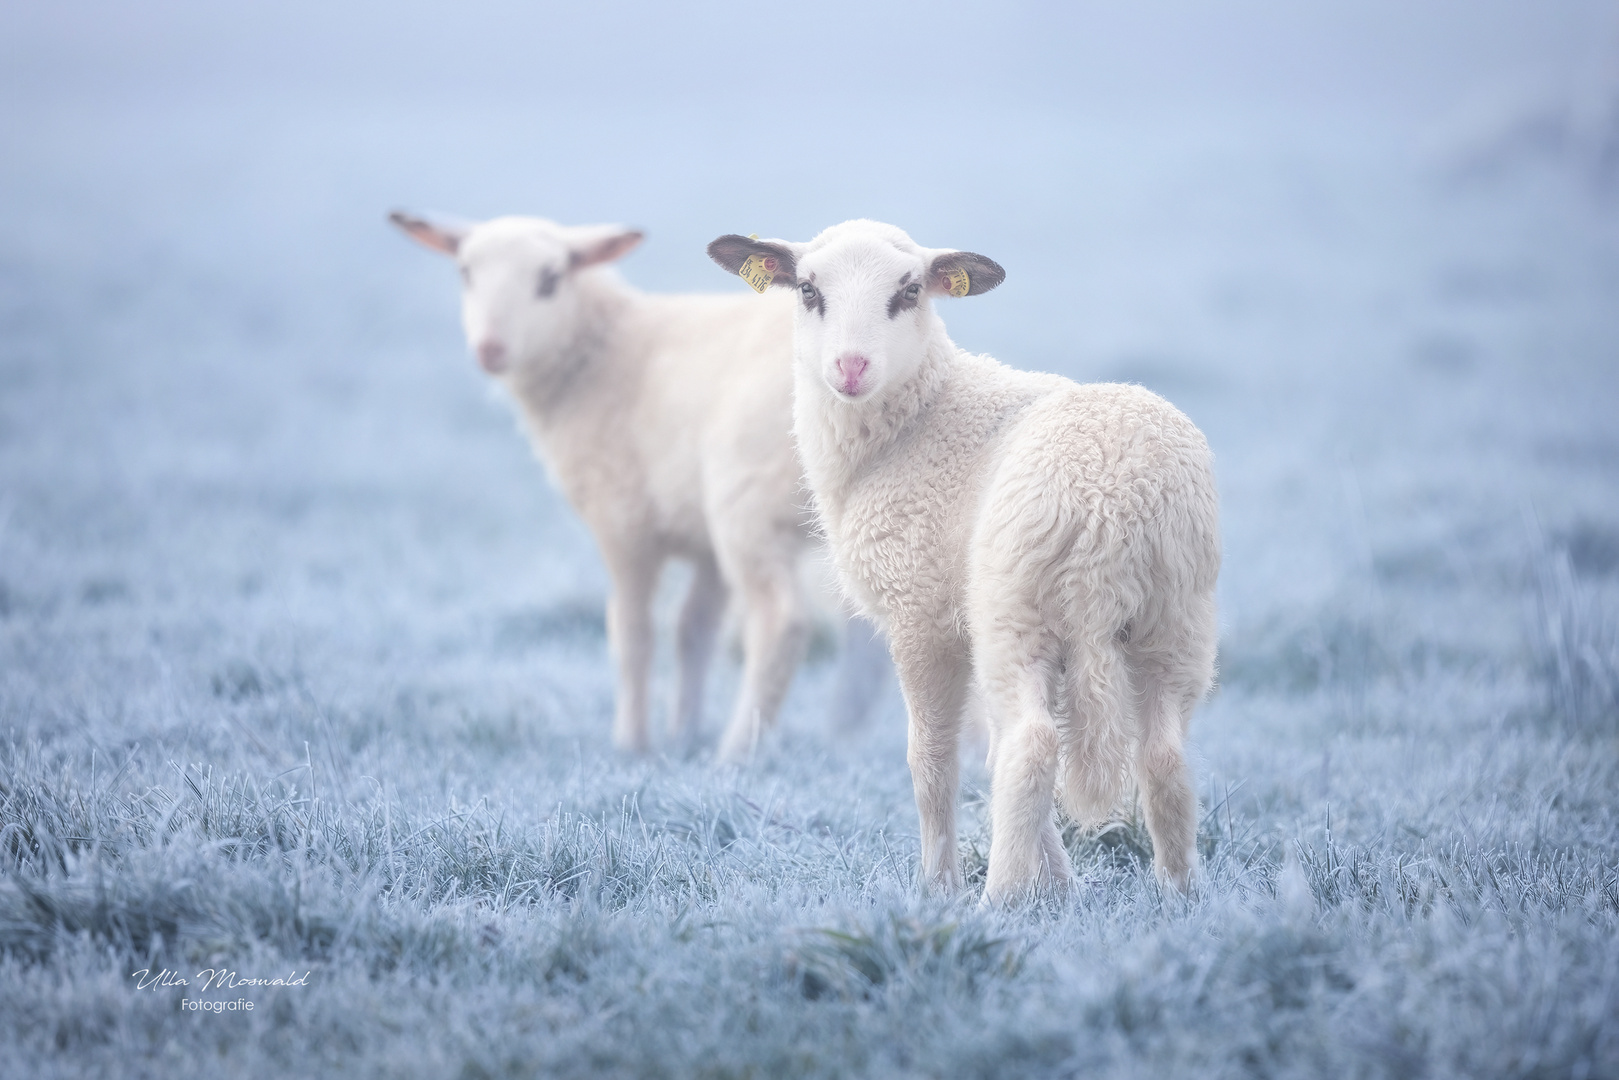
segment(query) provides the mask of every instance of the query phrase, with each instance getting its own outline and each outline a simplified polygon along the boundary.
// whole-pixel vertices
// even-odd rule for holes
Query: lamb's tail
[[[1137,732],[1136,693],[1116,627],[1107,624],[1083,629],[1070,640],[1061,679],[1062,755],[1059,789],[1064,808],[1077,822],[1092,824],[1105,820],[1118,804],[1131,775]]]

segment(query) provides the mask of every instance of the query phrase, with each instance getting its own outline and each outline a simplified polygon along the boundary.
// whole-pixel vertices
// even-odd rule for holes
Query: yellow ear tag
[[[966,296],[970,289],[970,282],[968,274],[964,269],[957,268],[946,271],[946,277],[949,283],[948,294],[954,297]]]
[[[747,258],[738,271],[740,276],[758,293],[763,294],[773,281],[778,262],[775,257],[755,253]]]

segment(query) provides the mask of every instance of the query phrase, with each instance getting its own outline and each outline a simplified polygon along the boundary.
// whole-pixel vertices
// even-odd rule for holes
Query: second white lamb
[[[511,391],[538,457],[595,536],[612,584],[606,623],[619,671],[613,739],[620,748],[638,752],[649,748],[648,689],[653,647],[652,596],[668,560],[687,559],[696,571],[677,624],[678,690],[672,726],[676,744],[689,744],[700,720],[705,681],[729,595],[738,599],[744,664],[740,688],[718,750],[721,761],[745,760],[776,716],[805,647],[810,615],[799,563],[814,541],[790,430],[790,298],[647,294],[627,286],[609,266],[641,242],[642,232],[617,226],[567,226],[536,217],[504,217],[462,227],[396,211],[392,221],[418,242],[455,260],[462,279],[462,317],[467,341],[483,369]],[[839,706],[846,726],[866,710],[887,666],[869,629],[851,625],[846,632]]]

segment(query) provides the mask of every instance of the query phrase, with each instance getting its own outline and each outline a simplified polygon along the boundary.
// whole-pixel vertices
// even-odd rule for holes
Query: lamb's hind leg
[[[1186,694],[1184,687],[1158,677],[1147,677],[1142,709],[1143,735],[1137,750],[1135,766],[1148,828],[1154,847],[1154,870],[1160,880],[1185,892],[1196,860],[1196,797],[1191,785],[1182,747],[1182,717],[1189,713],[1197,698]]]
[[[691,585],[680,615],[677,632],[677,650],[679,667],[678,688],[671,733],[677,746],[689,748],[700,727],[706,680],[725,607],[726,591],[714,559],[709,556],[696,560]]]
[[[1141,735],[1136,754],[1135,769],[1154,850],[1154,869],[1159,879],[1185,892],[1196,865],[1197,802],[1184,757],[1183,742],[1191,713],[1211,685],[1213,672],[1213,628],[1194,643],[1183,643],[1172,656],[1148,657],[1137,664],[1142,688]]]
[[[1050,709],[1051,662],[1035,647],[999,649],[987,644],[982,650],[983,691],[992,733],[991,846],[985,902],[1003,903],[1040,888],[1064,892],[1072,885],[1072,869],[1055,826],[1054,798],[1060,754],[1059,734]]]

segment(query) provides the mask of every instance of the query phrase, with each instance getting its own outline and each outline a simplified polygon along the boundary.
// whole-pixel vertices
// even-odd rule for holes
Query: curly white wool
[[[1058,376],[1022,372],[957,348],[932,308],[932,297],[986,292],[1005,277],[998,264],[972,253],[921,248],[897,227],[855,220],[828,229],[807,244],[722,236],[708,252],[730,270],[751,254],[775,260],[773,284],[796,289],[794,428],[808,479],[846,589],[888,631],[910,714],[909,757],[921,821],[923,879],[946,889],[960,886],[955,825],[959,732],[974,677],[989,721],[993,835],[985,897],[1003,901],[1037,886],[1066,887],[1073,875],[1052,813],[1054,792],[1076,819],[1092,821],[1112,810],[1132,770],[1141,788],[1158,874],[1183,889],[1195,866],[1196,801],[1181,749],[1191,712],[1213,683],[1217,631],[1213,596],[1220,559],[1217,498],[1209,449],[1199,430],[1167,401],[1136,385],[1074,383]]]

